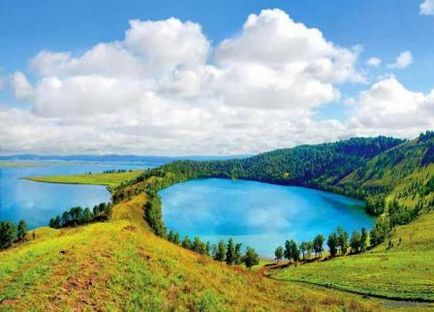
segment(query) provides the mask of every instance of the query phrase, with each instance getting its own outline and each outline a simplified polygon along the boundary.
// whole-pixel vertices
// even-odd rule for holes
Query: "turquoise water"
[[[50,218],[74,206],[91,207],[101,202],[106,202],[110,201],[110,193],[102,186],[57,184],[43,183],[24,180],[22,178],[28,176],[78,174],[89,172],[101,172],[105,170],[120,169],[132,169],[148,167],[159,164],[136,163],[106,162],[57,162],[43,161],[37,166],[30,167],[0,168],[0,220],[9,220],[17,223],[20,219],[24,219],[28,223],[30,228],[47,225]]]
[[[163,204],[163,219],[168,228],[179,232],[182,236],[187,235],[191,237],[198,236],[203,240],[213,242],[231,237],[245,246],[254,247],[261,256],[273,256],[275,248],[279,245],[283,245],[286,239],[294,239],[299,242],[305,240],[311,240],[317,234],[327,235],[340,225],[350,233],[354,230],[359,230],[363,227],[370,228],[374,220],[364,212],[364,202],[351,198],[330,193],[306,188],[274,185],[252,181],[216,179],[200,179],[174,185],[160,192]]]

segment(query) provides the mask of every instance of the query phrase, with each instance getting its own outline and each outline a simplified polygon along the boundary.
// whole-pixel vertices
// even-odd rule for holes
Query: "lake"
[[[78,174],[89,172],[101,172],[105,170],[120,169],[128,169],[146,168],[160,165],[160,163],[136,162],[82,162],[60,161],[38,161],[37,165],[8,168],[0,168],[0,220],[8,220],[17,223],[20,219],[24,219],[31,228],[47,225],[50,218],[74,206],[91,207],[101,202],[106,202],[110,201],[111,196],[104,186],[82,185],[55,184],[35,182],[21,179],[27,176]]]
[[[200,179],[174,185],[160,192],[163,206],[163,218],[167,227],[180,233],[183,238],[186,234],[191,238],[198,236],[203,240],[214,243],[221,239],[227,239],[231,237],[236,241],[246,246],[254,247],[260,256],[273,257],[275,248],[280,245],[284,245],[285,240],[294,239],[298,242],[305,240],[312,240],[316,234],[328,235],[340,225],[351,234],[353,230],[359,230],[363,227],[370,228],[374,219],[364,212],[365,202],[355,199],[322,191],[299,187],[283,186],[244,180],[206,179]]]

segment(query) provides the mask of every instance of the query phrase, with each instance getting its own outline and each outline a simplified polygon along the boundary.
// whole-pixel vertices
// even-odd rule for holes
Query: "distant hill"
[[[241,158],[245,158],[247,155],[210,156],[156,156],[124,155],[113,154],[101,155],[49,155],[27,154],[19,154],[15,155],[0,155],[0,160],[16,160],[23,161],[50,160],[73,161],[87,161],[110,162],[147,162],[164,164],[178,160],[195,160],[199,161],[206,160],[221,160]]]

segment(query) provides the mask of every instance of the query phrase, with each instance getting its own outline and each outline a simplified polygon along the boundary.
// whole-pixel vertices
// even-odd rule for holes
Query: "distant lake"
[[[35,182],[21,179],[28,176],[76,174],[82,174],[90,171],[94,173],[106,170],[119,169],[133,169],[153,167],[161,163],[143,162],[82,162],[60,161],[38,161],[36,165],[10,168],[0,168],[0,220],[8,220],[17,223],[20,219],[24,219],[28,223],[30,228],[47,225],[50,218],[74,206],[91,207],[101,202],[108,202],[111,198],[110,194],[104,186],[84,185],[54,184]]]
[[[370,228],[374,219],[364,212],[365,203],[359,200],[326,192],[300,187],[283,186],[243,180],[209,179],[200,179],[174,185],[160,192],[163,204],[163,218],[168,229],[178,231],[182,237],[187,235],[191,238],[198,236],[203,240],[214,243],[221,239],[226,240],[230,237],[244,246],[253,246],[260,255],[272,257],[277,246],[284,245],[285,240],[294,239],[298,242],[305,240],[312,240],[317,233],[326,236],[338,226],[342,227],[351,234],[353,230],[359,230],[363,227]]]

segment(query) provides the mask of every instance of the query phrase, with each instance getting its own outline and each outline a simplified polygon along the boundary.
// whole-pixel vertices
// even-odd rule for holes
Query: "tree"
[[[291,260],[298,261],[300,258],[300,252],[298,248],[297,243],[293,240],[288,241],[288,239],[285,243],[285,247],[284,254],[285,258],[289,260],[290,262]]]
[[[92,219],[93,217],[91,210],[89,208],[85,208],[83,211],[82,217],[82,221],[85,223],[89,223]]]
[[[171,230],[170,229],[167,235],[167,239],[169,242],[173,242],[174,238],[174,232]]]
[[[210,256],[211,249],[211,245],[209,241],[208,240],[205,246],[206,255]]]
[[[49,221],[49,227],[53,228],[57,228],[55,221],[56,220],[55,218],[51,218]]]
[[[290,241],[291,251],[291,256],[294,261],[296,261],[300,260],[300,252],[297,243],[293,240]]]
[[[320,255],[321,257],[323,250],[323,244],[325,239],[324,236],[320,235],[318,235],[314,238],[313,245],[313,246],[316,256]]]
[[[24,220],[20,220],[18,224],[17,231],[17,236],[18,240],[23,241],[26,239],[27,233],[27,225],[25,221]]]
[[[291,246],[290,242],[291,241],[287,240],[286,239],[285,244],[284,257],[288,260],[290,261],[292,259]]]
[[[180,243],[180,236],[178,232],[176,232],[173,238],[173,243],[177,244],[178,246]]]
[[[331,257],[334,257],[337,253],[337,249],[338,241],[337,236],[335,232],[333,232],[328,236],[327,243]]]
[[[64,211],[66,212],[63,212],[61,220],[62,226],[68,226],[71,220],[70,214],[69,211]]]
[[[356,231],[353,231],[350,242],[351,248],[352,253],[358,253],[360,249],[361,243],[361,236],[360,232]]]
[[[247,250],[245,255],[243,259],[243,261],[247,269],[248,267],[249,271],[253,266],[259,264],[259,258],[257,254],[253,248],[247,247]]]
[[[227,245],[226,258],[226,263],[229,265],[233,265],[235,261],[234,256],[235,252],[235,248],[234,243],[232,238],[229,238]]]
[[[0,221],[0,249],[4,249],[10,247],[15,239],[16,239],[16,225],[9,221]]]
[[[360,247],[360,248],[362,252],[366,250],[369,244],[368,239],[368,234],[365,228],[362,228],[361,232]]]
[[[237,266],[238,265],[242,263],[242,258],[241,249],[242,245],[241,243],[237,243],[235,246],[234,258],[234,262]]]
[[[145,204],[144,211],[145,209],[145,219],[155,234],[163,238],[166,234],[166,229],[164,224],[162,220],[162,216],[161,199],[159,195],[151,192],[149,195],[148,201]]]
[[[303,260],[305,259],[305,255],[307,248],[307,242],[304,242],[300,243],[300,250],[302,254],[302,258]]]
[[[310,241],[306,243],[306,254],[308,259],[310,259],[310,258],[312,254],[314,249],[313,246],[313,242]]]
[[[340,247],[341,253],[343,255],[345,255],[347,253],[349,245],[348,234],[343,228],[339,227],[337,229],[337,239],[338,247]]]
[[[276,248],[275,253],[275,258],[277,261],[278,262],[282,259],[284,255],[284,251],[282,247],[280,246]]]
[[[370,234],[370,242],[372,246],[375,246],[383,242],[384,242],[388,235],[390,229],[390,225],[387,219],[382,219],[384,220],[377,220],[375,226],[371,229]]]
[[[205,252],[205,247],[204,243],[200,240],[200,238],[196,236],[193,241],[192,246],[191,244],[191,249],[196,252],[201,254]]]
[[[82,217],[83,209],[80,207],[74,207],[70,209],[70,214],[71,222],[72,222],[74,226],[78,225],[83,222]]]
[[[214,257],[214,259],[219,261],[223,261],[225,260],[226,250],[226,246],[223,240],[220,240],[217,245],[216,251]]]
[[[187,249],[190,249],[191,247],[191,241],[187,235],[186,235],[182,241],[181,245],[183,245],[181,246]]]

